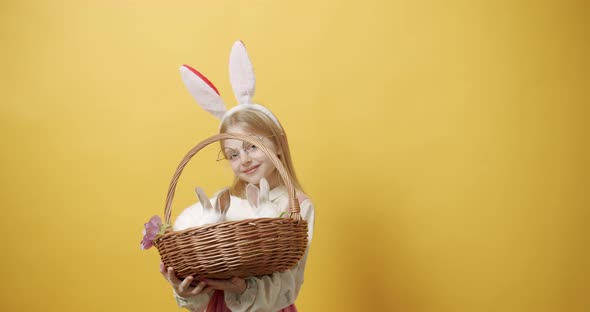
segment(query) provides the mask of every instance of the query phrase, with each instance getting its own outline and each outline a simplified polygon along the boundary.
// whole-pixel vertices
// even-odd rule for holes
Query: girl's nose
[[[245,151],[241,150],[239,155],[241,164],[246,164],[250,162],[251,160],[250,156],[248,155],[250,154]]]

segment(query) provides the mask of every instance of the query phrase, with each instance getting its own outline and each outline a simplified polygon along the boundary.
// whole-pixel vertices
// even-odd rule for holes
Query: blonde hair
[[[303,191],[295,173],[288,143],[287,136],[279,122],[278,124],[266,114],[259,110],[243,108],[224,118],[220,127],[220,133],[226,133],[228,128],[233,125],[242,123],[249,130],[255,133],[266,137],[270,139],[276,147],[278,156],[281,162],[290,176],[296,190]],[[231,194],[236,196],[245,197],[245,188],[247,183],[241,180],[236,176],[230,190]],[[279,184],[284,186],[284,182],[277,170],[273,171],[278,177]]]

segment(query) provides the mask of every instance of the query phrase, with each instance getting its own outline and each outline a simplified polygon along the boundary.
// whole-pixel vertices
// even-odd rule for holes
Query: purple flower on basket
[[[144,250],[151,248],[153,246],[153,242],[156,237],[159,233],[162,225],[162,221],[159,216],[155,215],[148,222],[144,224],[143,237],[141,244],[141,249]]]

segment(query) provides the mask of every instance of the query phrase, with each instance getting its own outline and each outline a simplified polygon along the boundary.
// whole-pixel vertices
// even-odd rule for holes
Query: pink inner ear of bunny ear
[[[269,185],[266,179],[262,178],[259,183],[260,188],[259,201],[262,202],[268,202],[269,200],[269,194],[270,188],[269,190]]]
[[[244,45],[242,41],[236,41],[233,46],[230,55],[229,68],[230,80],[234,94],[239,104],[251,104],[255,89],[255,79],[253,67]]]
[[[221,119],[227,110],[219,93],[215,86],[203,75],[193,68],[187,65],[180,66],[181,77],[189,92],[201,107],[218,118]]]
[[[259,189],[255,186],[251,184],[248,184],[246,187],[246,196],[249,203],[252,207],[258,207],[258,203]]]
[[[223,191],[219,193],[217,197],[216,202],[215,208],[221,211],[221,212],[225,212],[229,207],[231,202],[231,197],[229,191],[229,189],[224,189]]]
[[[185,64],[181,65],[186,68],[203,80],[206,84],[210,87],[219,95],[220,95],[219,91],[217,89],[210,80],[198,71],[190,66]]]
[[[196,187],[195,190],[199,199],[199,200],[204,208],[208,208],[211,209],[213,208],[210,201],[208,197],[205,193],[204,190],[199,187]]]

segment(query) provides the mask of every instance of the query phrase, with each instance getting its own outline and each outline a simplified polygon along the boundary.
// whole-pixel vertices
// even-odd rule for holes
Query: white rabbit
[[[250,205],[254,211],[255,216],[259,218],[275,218],[279,216],[277,209],[271,204],[269,196],[270,190],[269,185],[266,179],[262,178],[259,183],[260,189],[258,189],[254,184],[248,184],[246,187],[246,196],[248,201]]]
[[[243,199],[239,197],[232,196],[231,205],[226,215],[226,221],[239,221],[247,219],[257,218],[257,216],[254,212],[253,208],[250,205],[247,199]]]
[[[214,206],[201,188],[197,187],[195,190],[200,201],[187,208],[177,217],[173,227],[175,231],[183,230],[188,228],[201,226],[225,221],[226,214],[230,205],[231,197],[228,189],[224,189],[216,196]]]

